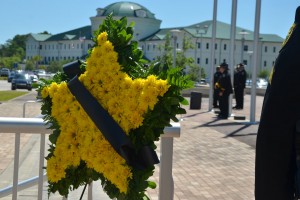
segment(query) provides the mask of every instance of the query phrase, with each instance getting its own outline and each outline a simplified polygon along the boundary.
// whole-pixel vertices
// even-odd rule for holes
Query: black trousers
[[[221,96],[219,96],[219,100],[220,116],[225,117],[227,118],[229,114],[229,95],[224,95],[224,94]]]
[[[236,102],[236,107],[241,108],[243,108],[244,100],[244,88],[240,87],[237,87],[234,89]]]
[[[213,105],[214,107],[218,107],[219,95],[219,90],[215,89],[214,88],[213,99]]]

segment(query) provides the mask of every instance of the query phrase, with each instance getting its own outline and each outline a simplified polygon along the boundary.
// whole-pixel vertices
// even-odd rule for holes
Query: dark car
[[[7,80],[9,82],[11,82],[15,75],[15,72],[13,71],[11,72],[10,73]]]
[[[11,82],[11,89],[14,90],[19,88],[22,89],[28,89],[30,92],[32,89],[32,82],[30,76],[27,74],[15,74],[15,75]]]
[[[0,71],[0,76],[4,76],[8,77],[10,70],[7,68],[2,68]]]

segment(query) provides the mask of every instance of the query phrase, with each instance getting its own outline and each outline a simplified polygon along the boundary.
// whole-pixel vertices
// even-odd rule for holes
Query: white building
[[[196,64],[203,68],[208,75],[210,71],[211,49],[215,48],[215,56],[214,63],[216,66],[220,63],[229,60],[230,34],[230,25],[222,22],[217,22],[217,27],[216,31],[217,35],[215,45],[211,46],[212,28],[212,21],[206,21],[184,27],[160,28],[161,20],[155,18],[155,15],[146,8],[136,3],[128,2],[119,2],[108,5],[104,8],[98,8],[96,16],[90,17],[91,25],[68,31],[54,35],[40,34],[30,34],[26,44],[26,59],[30,59],[34,56],[38,55],[42,57],[44,64],[48,64],[52,61],[59,60],[72,60],[80,58],[87,54],[87,50],[93,45],[92,34],[99,26],[106,17],[112,12],[115,19],[118,19],[126,15],[128,23],[135,21],[134,32],[134,40],[139,41],[139,45],[144,52],[144,56],[150,60],[153,60],[162,53],[158,49],[159,46],[164,44],[167,33],[174,34],[173,30],[180,30],[176,34],[177,39],[173,41],[176,45],[176,49],[182,48],[182,41],[184,37],[189,37],[191,42],[195,44],[196,49],[190,49],[185,56],[194,58]],[[270,70],[273,65],[283,42],[283,38],[273,34],[260,34],[259,51],[259,65],[257,67],[258,72],[264,69]],[[253,53],[253,31],[244,29],[240,27],[236,27],[236,38],[234,56],[234,63],[237,64],[242,62],[247,65],[246,70],[250,72],[251,66],[251,60]]]

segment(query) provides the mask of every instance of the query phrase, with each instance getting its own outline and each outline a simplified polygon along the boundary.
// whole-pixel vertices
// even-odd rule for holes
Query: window
[[[244,49],[244,51],[248,51],[248,45],[244,45],[243,51]]]
[[[201,47],[201,43],[197,43],[198,47],[199,50]]]
[[[217,59],[214,59],[214,63],[216,66],[217,62]]]
[[[276,53],[276,47],[273,47],[273,53]]]
[[[205,63],[208,64],[208,58],[206,58]]]
[[[145,18],[147,15],[145,10],[139,9],[140,10],[135,10],[135,15],[138,17]]]
[[[206,49],[209,49],[209,43],[206,43]]]
[[[217,50],[217,44],[215,42],[215,50]]]
[[[265,52],[269,51],[268,50],[267,46],[265,46]]]
[[[225,43],[223,49],[226,50],[227,49],[227,45]]]
[[[268,66],[267,65],[267,61],[264,61],[264,67]]]
[[[197,64],[200,64],[200,58],[197,58]]]
[[[153,50],[157,47],[155,46],[157,45],[153,44]]]
[[[177,42],[176,44],[176,48],[178,49],[179,48],[179,44]]]
[[[148,44],[147,46],[147,50],[148,52],[150,48]]]
[[[246,65],[247,65],[248,61],[247,63],[247,60],[243,60],[243,64]]]

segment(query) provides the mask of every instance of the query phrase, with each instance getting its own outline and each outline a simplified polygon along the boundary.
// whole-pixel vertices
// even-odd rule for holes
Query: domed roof
[[[113,16],[117,16],[124,17],[122,16],[131,17],[135,17],[148,18],[155,19],[154,14],[150,12],[147,8],[143,7],[143,6],[136,3],[131,2],[127,2],[121,1],[123,2],[119,2],[111,4],[105,7],[102,16],[107,16],[112,13],[113,13]]]

